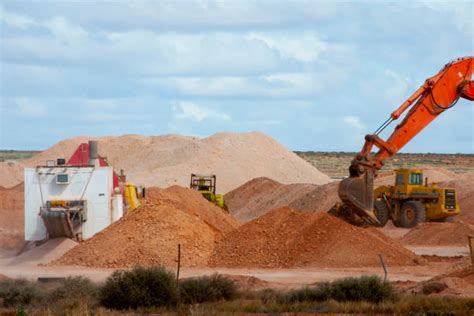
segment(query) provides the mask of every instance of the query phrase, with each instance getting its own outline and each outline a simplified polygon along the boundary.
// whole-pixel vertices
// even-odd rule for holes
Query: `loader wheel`
[[[374,213],[376,217],[379,221],[380,223],[379,227],[384,227],[386,224],[389,218],[389,211],[385,202],[380,200],[376,200],[374,203]]]
[[[426,214],[424,206],[420,202],[414,201],[406,201],[403,205],[400,211],[399,218],[394,222],[395,226],[399,227],[410,228],[414,227],[418,223],[426,221]]]

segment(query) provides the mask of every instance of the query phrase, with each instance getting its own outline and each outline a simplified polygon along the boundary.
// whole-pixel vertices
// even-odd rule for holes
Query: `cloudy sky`
[[[0,149],[43,149],[64,138],[80,135],[163,134],[176,133],[203,137],[221,131],[263,131],[293,150],[356,151],[362,147],[364,134],[372,133],[426,78],[436,74],[450,59],[473,54],[473,1],[236,1],[72,1],[16,1],[0,0],[0,7],[0,93]],[[402,151],[407,152],[474,152],[474,105],[463,99],[452,109],[442,115]]]

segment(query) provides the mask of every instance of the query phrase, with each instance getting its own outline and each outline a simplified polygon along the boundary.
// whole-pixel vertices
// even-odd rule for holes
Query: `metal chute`
[[[57,200],[52,201],[47,201],[45,206],[40,208],[40,215],[48,232],[49,237],[52,238],[64,237],[76,239],[81,239],[79,227],[87,220],[86,215],[86,201],[82,200],[73,201]]]

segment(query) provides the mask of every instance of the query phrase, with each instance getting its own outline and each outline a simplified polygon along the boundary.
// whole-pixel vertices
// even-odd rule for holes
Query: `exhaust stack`
[[[96,166],[94,167],[99,167],[100,165],[99,161],[98,148],[98,141],[89,140],[89,165]]]

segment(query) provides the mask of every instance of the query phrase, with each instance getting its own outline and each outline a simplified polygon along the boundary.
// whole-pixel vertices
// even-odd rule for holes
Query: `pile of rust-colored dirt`
[[[339,199],[337,193],[338,182],[334,182],[323,185],[319,185],[300,183],[290,184],[286,185],[265,177],[261,177],[249,181],[225,195],[225,200],[231,214],[241,222],[247,222],[257,218],[265,214],[270,210],[287,206],[302,211],[310,212],[321,211],[328,211]]]
[[[11,249],[20,248],[24,241],[24,224],[23,215],[24,209],[23,184],[20,184],[12,188],[6,189],[0,186],[0,248]]]
[[[76,265],[100,267],[129,267],[137,265],[149,266],[153,265],[176,266],[178,246],[180,243],[182,252],[181,260],[182,266],[205,266],[212,252],[216,242],[227,232],[236,228],[238,223],[234,220],[220,208],[206,201],[200,194],[189,189],[175,187],[164,190],[154,189],[148,190],[150,194],[145,203],[135,211],[113,224],[90,239],[80,244],[66,253],[62,258],[53,262],[52,264],[67,265]],[[182,206],[187,204],[192,205],[193,201],[201,199],[197,205],[201,204],[206,206],[193,208]]]
[[[210,260],[210,266],[280,268],[314,266],[321,267],[352,267],[375,266],[380,265],[379,254],[382,254],[386,264],[390,266],[399,265],[414,265],[420,262],[418,257],[398,243],[385,236],[375,229],[365,229],[353,226],[325,213],[304,213],[288,208],[283,208],[274,210],[259,218],[250,222],[227,234],[218,244]]]
[[[452,223],[423,223],[410,230],[401,240],[402,244],[415,245],[423,245],[436,246],[453,245],[463,246],[467,245],[467,236],[474,236],[474,226],[465,223],[457,222]]]
[[[10,280],[11,279],[6,276],[2,274],[0,274],[0,282],[2,282]]]
[[[470,265],[435,277],[429,280],[420,283],[407,289],[406,292],[415,293],[420,293],[445,296],[451,296],[474,297],[474,266]]]
[[[169,203],[181,210],[183,210],[190,214],[197,216],[210,226],[224,234],[234,229],[239,226],[239,222],[234,218],[217,206],[203,198],[201,194],[192,190],[178,186],[173,186],[166,189],[156,188],[150,188],[146,190],[147,197]]]

